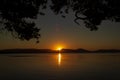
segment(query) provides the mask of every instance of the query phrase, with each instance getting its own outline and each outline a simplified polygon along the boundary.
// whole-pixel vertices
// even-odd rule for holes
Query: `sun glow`
[[[66,45],[63,43],[57,43],[53,45],[53,50],[60,51],[65,48],[66,48]]]
[[[61,51],[62,49],[62,47],[58,47],[57,50]]]

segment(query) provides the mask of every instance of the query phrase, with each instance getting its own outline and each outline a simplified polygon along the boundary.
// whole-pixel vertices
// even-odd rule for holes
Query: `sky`
[[[22,41],[18,39],[16,39],[7,32],[0,32],[0,49],[5,49],[22,48],[27,48],[44,49],[55,49],[60,46],[60,47],[65,48],[75,49],[82,48],[90,50],[105,49],[120,49],[120,29],[120,24],[119,22],[103,21],[98,27],[100,28],[96,31],[91,31],[87,28],[86,28],[81,20],[80,21],[80,25],[77,25],[74,21],[75,17],[73,12],[69,13],[69,15],[67,15],[65,19],[63,18],[59,15],[54,15],[54,13],[52,11],[48,10],[45,16],[42,16],[38,15],[38,17],[35,21],[37,27],[41,28],[40,35],[41,33],[41,37],[39,40],[40,42],[36,44],[36,40],[24,41]]]

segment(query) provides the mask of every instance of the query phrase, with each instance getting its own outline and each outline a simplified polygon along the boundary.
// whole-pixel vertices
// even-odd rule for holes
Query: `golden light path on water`
[[[58,64],[60,67],[61,63],[61,57],[62,59],[61,54],[60,52],[58,55]]]
[[[58,66],[62,65],[61,64],[61,55],[60,51],[62,50],[62,47],[58,46],[60,47],[57,47],[58,52],[59,50],[58,57]]]

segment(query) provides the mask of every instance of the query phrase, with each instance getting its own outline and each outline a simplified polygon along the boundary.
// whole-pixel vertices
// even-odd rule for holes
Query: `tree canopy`
[[[3,28],[1,25],[0,28],[2,30],[7,30],[7,31],[12,33],[13,35],[14,36],[22,40],[29,40],[34,38],[38,40],[40,37],[40,32],[39,34],[40,29],[36,26],[35,27],[35,22],[31,20],[27,20],[30,19],[37,19],[37,15],[45,15],[42,11],[42,9],[46,9],[48,7],[57,15],[63,15],[61,16],[65,18],[65,16],[67,13],[68,15],[71,9],[75,14],[74,13],[75,17],[74,22],[80,25],[79,20],[83,20],[85,26],[91,30],[96,30],[99,28],[96,26],[100,25],[103,20],[110,20],[116,22],[120,22],[120,0],[0,0],[0,23],[3,24]]]

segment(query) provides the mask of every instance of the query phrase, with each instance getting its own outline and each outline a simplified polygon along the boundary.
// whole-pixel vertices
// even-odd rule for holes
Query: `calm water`
[[[120,80],[120,54],[73,54],[65,54],[59,53],[49,54],[44,53],[46,54],[9,54],[0,54],[0,80]]]

